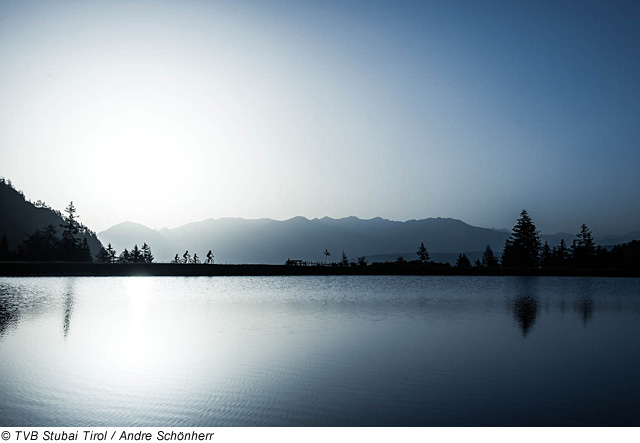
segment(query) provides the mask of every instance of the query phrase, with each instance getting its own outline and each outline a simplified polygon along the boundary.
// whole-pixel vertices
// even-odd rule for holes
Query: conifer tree
[[[340,264],[343,267],[349,267],[349,262],[346,254],[344,250],[342,252],[342,258]]]
[[[497,258],[494,254],[492,249],[490,245],[487,245],[483,254],[482,259],[482,266],[484,267],[491,268],[495,268],[499,266],[499,263]]]
[[[539,258],[539,251],[541,246],[538,232],[532,220],[524,209],[512,231],[512,233],[505,243],[502,258],[502,264],[504,267],[527,268],[534,268],[538,266]]]
[[[150,247],[150,246],[145,243],[143,243],[142,250],[142,261],[145,263],[152,263],[154,259],[154,255],[153,257]]]
[[[553,249],[553,258],[554,266],[561,268],[566,267],[571,257],[570,252],[565,243],[564,239],[561,239],[560,243],[558,247]]]
[[[117,258],[115,249],[112,246],[110,242],[106,250],[107,254],[108,262],[113,264],[117,262]]]
[[[465,253],[460,253],[456,261],[456,265],[455,266],[459,268],[467,268],[471,267],[471,263],[469,259],[466,255]]]
[[[109,263],[109,255],[108,251],[103,247],[105,246],[101,246],[97,254],[96,253],[96,258],[97,262],[102,263]]]
[[[582,223],[581,230],[577,235],[576,238],[573,242],[572,248],[573,262],[574,266],[579,267],[589,267],[593,266],[596,253],[596,248],[592,233],[588,227]]]
[[[133,263],[142,263],[143,261],[143,256],[142,252],[137,245],[135,243],[134,247],[131,252],[130,261]]]
[[[547,241],[546,240],[541,250],[540,257],[540,266],[543,268],[549,268],[553,267],[553,254],[551,249]]]
[[[121,263],[130,263],[131,261],[131,255],[129,251],[125,248],[118,258],[118,261]]]
[[[417,251],[418,259],[421,263],[425,263],[429,262],[430,258],[430,256],[427,250],[424,245],[424,243],[421,243],[421,244]]]
[[[77,252],[81,246],[80,241],[77,237],[79,230],[79,225],[76,214],[76,209],[71,200],[69,206],[65,210],[67,215],[64,219],[65,223],[60,225],[63,229],[62,238],[65,258],[70,261],[73,261],[77,259]]]

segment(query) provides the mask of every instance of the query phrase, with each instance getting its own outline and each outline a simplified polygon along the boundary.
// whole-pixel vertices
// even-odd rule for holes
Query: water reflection
[[[575,311],[581,315],[583,326],[586,327],[589,321],[592,319],[594,311],[594,303],[592,299],[588,298],[583,298],[575,303]]]
[[[0,279],[0,425],[182,426],[397,425],[638,425],[640,381],[628,368],[640,366],[640,343],[629,338],[640,334],[640,279],[603,279],[476,277],[455,278],[435,277],[166,278],[144,277],[136,278],[96,278]],[[608,416],[601,405],[613,405]]]
[[[514,314],[519,325],[523,336],[526,337],[534,325],[537,316],[538,308],[538,302],[534,296],[528,295],[517,296],[513,304]]]
[[[19,318],[19,313],[17,308],[15,304],[10,303],[11,299],[8,293],[10,289],[3,285],[0,288],[0,338],[2,338],[6,333],[10,326],[17,323]]]
[[[521,331],[523,337],[526,337],[534,326],[538,312],[537,287],[537,279],[529,277],[522,277],[515,280],[515,297],[512,301],[512,308],[515,319]]]
[[[17,303],[15,301],[15,296],[11,293],[16,290],[9,285],[0,284],[0,339],[5,335],[12,325],[18,324],[20,314]]]
[[[581,296],[579,300],[574,303],[574,310],[581,317],[584,328],[592,320],[594,312],[593,290],[594,291],[592,279],[583,279],[579,281],[578,292]]]
[[[69,279],[65,296],[64,300],[63,329],[63,335],[66,340],[70,330],[71,318],[73,313],[74,301],[74,285],[75,279]]]

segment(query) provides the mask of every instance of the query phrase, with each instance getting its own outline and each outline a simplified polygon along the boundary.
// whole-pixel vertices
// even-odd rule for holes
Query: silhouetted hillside
[[[22,193],[11,186],[9,182],[2,179],[0,183],[0,237],[6,236],[9,246],[9,250],[14,251],[24,241],[27,236],[32,234],[37,230],[44,230],[47,226],[52,225],[56,228],[57,234],[60,238],[62,231],[60,225],[64,223],[61,213],[38,201],[34,203],[27,201]],[[101,245],[95,233],[85,228],[85,233],[80,237],[86,237],[93,256],[99,251]]]

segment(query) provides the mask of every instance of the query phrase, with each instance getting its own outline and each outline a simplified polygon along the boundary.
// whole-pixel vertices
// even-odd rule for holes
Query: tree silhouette
[[[129,251],[125,248],[118,258],[118,262],[121,263],[131,263],[131,255]]]
[[[100,249],[96,255],[96,259],[98,263],[109,263],[109,254],[107,250],[101,245]]]
[[[577,235],[572,245],[574,267],[589,267],[593,266],[596,251],[595,242],[592,234],[588,227],[583,223],[580,231]]]
[[[418,259],[422,264],[429,262],[430,258],[430,256],[427,250],[424,245],[424,243],[421,243],[421,244],[417,251]]]
[[[150,246],[145,243],[143,243],[142,250],[142,261],[145,263],[152,263],[154,259],[154,257],[152,254]]]
[[[342,257],[341,259],[340,266],[345,267],[349,267],[349,262],[346,254],[344,250],[342,252]]]
[[[471,264],[469,259],[466,255],[465,253],[460,253],[456,261],[456,265],[455,266],[459,268],[467,268],[471,267]]]
[[[60,242],[57,236],[55,226],[49,225],[44,231],[37,230],[32,234],[27,236],[19,248],[18,258],[21,260],[42,261],[60,260]]]
[[[211,250],[210,249],[206,256],[206,264],[214,264],[214,255],[213,255]]]
[[[395,263],[400,264],[406,264],[407,262],[402,255],[400,255],[396,258]]]
[[[483,267],[491,268],[495,268],[499,266],[499,262],[497,258],[494,254],[492,249],[490,245],[487,245],[483,254],[482,258],[482,262],[481,262]]]
[[[570,252],[565,243],[564,239],[561,239],[560,243],[558,247],[554,247],[552,251],[553,259],[553,263],[555,267],[561,268],[566,267],[571,257]]]
[[[357,260],[358,266],[362,267],[366,267],[367,265],[367,261],[365,256],[361,256],[357,258]]]
[[[328,261],[328,259],[331,255],[331,253],[327,250],[329,249],[325,249],[325,251],[323,253],[327,259]]]
[[[72,200],[65,210],[67,214],[64,218],[65,223],[60,225],[63,229],[62,238],[65,258],[70,261],[74,261],[76,258],[77,252],[80,247],[80,242],[77,236],[79,232],[79,225],[76,214],[76,209],[72,202]]]
[[[132,249],[130,257],[130,261],[133,263],[142,263],[143,261],[143,255],[141,250],[139,249],[137,244],[135,244],[133,249]]]
[[[106,250],[108,257],[108,262],[113,264],[114,263],[117,261],[116,252],[114,248],[112,246],[110,242]]]
[[[527,337],[527,336],[534,324],[537,316],[538,308],[538,303],[535,297],[528,295],[523,296],[518,296],[515,301],[513,307],[515,317],[521,329],[523,337]]]
[[[547,241],[545,241],[540,253],[540,266],[543,268],[551,268],[554,264],[554,260],[553,253]]]
[[[504,267],[525,268],[538,267],[540,244],[539,234],[532,220],[524,209],[512,231],[511,235],[506,241],[502,256],[502,264]]]

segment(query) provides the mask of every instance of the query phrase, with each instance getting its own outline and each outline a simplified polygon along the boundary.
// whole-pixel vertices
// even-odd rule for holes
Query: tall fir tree
[[[563,268],[567,266],[571,257],[570,251],[566,245],[564,239],[561,239],[559,246],[553,248],[553,261],[554,267]]]
[[[344,250],[342,252],[342,257],[340,262],[340,266],[345,267],[349,267],[349,261],[347,256]]]
[[[540,266],[543,268],[549,268],[553,267],[554,263],[553,257],[553,253],[547,241],[545,241],[540,253]]]
[[[131,252],[131,262],[134,263],[142,263],[143,261],[143,254],[141,250],[139,248],[137,244],[135,244],[134,247]]]
[[[142,250],[142,254],[143,262],[146,263],[152,263],[154,259],[154,257],[152,254],[150,246],[145,243],[143,243]]]
[[[416,253],[418,255],[418,259],[420,263],[426,263],[430,261],[430,256],[427,250],[424,245],[424,243],[421,243]]]
[[[59,226],[63,228],[62,237],[63,254],[65,259],[69,261],[76,261],[78,258],[78,252],[81,246],[80,240],[77,237],[79,230],[79,224],[77,220],[76,209],[72,202],[72,200],[65,210],[67,214],[64,218],[64,223]]]
[[[584,224],[582,224],[580,232],[575,236],[577,237],[573,242],[572,248],[573,262],[574,267],[585,268],[592,267],[595,261],[596,249],[595,241],[594,241],[593,236],[589,228]]]
[[[121,254],[119,255],[118,262],[121,263],[131,263],[131,255],[129,251],[125,248]]]
[[[524,209],[512,231],[511,235],[506,241],[502,256],[502,264],[504,267],[521,268],[534,268],[538,266],[539,258],[539,252],[541,247],[539,234],[531,218]]]
[[[499,266],[499,262],[497,257],[495,255],[490,245],[487,245],[483,254],[481,263],[483,267],[491,268],[495,268]]]
[[[455,266],[459,268],[467,268],[471,267],[471,263],[469,259],[466,255],[465,253],[460,253],[456,261],[456,265]]]
[[[108,258],[108,262],[114,264],[112,263],[116,263],[118,261],[115,249],[112,246],[110,242],[106,250]]]

